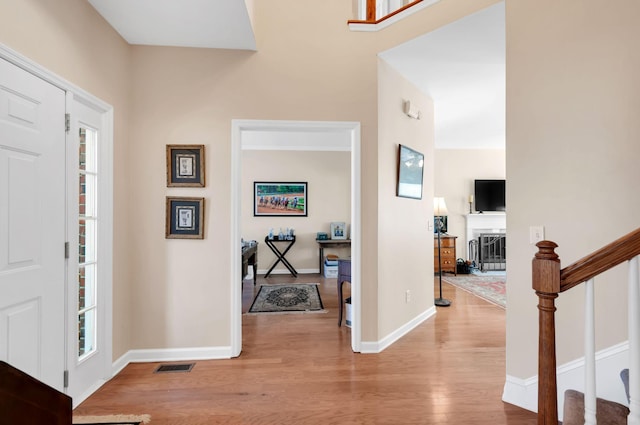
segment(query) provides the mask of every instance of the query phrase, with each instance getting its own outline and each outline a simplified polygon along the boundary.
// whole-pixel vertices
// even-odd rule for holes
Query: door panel
[[[40,248],[38,244],[38,236],[40,229],[37,224],[38,199],[33,197],[37,192],[37,184],[36,179],[38,158],[34,156],[17,152],[9,152],[7,156],[9,184],[8,203],[8,222],[9,226],[8,251],[9,255],[7,267],[13,269],[38,264],[40,256]],[[19,182],[20,189],[10,182]]]
[[[21,370],[33,370],[38,371],[40,367],[39,363],[40,341],[38,337],[39,327],[39,321],[40,299],[33,299],[4,309],[0,314],[0,325],[6,334],[1,336],[3,341],[7,341],[6,348],[6,357],[9,363]]]
[[[64,252],[65,230],[65,92],[4,60],[0,60],[0,358],[59,390],[63,390],[64,350],[65,266]]]

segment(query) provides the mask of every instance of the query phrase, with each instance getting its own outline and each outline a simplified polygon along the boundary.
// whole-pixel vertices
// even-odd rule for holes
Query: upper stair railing
[[[593,284],[594,278],[604,272],[624,262],[629,262],[629,390],[630,400],[628,425],[640,425],[640,341],[640,284],[639,279],[640,245],[640,228],[562,269],[559,257],[554,251],[558,245],[550,241],[542,241],[537,244],[539,250],[533,260],[533,287],[539,299],[538,410],[538,425],[558,425],[558,417],[555,332],[555,299],[560,293],[586,282],[585,329],[585,424],[596,424],[595,364],[594,297]]]
[[[357,0],[358,4],[358,14],[359,18],[355,20],[349,20],[348,24],[377,24],[398,14],[414,6],[423,2],[425,0]]]

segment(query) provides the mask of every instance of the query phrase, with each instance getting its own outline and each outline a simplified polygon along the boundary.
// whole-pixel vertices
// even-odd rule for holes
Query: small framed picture
[[[166,145],[167,187],[205,187],[204,145]]]
[[[332,222],[330,225],[330,229],[331,239],[335,240],[346,239],[347,234],[345,222]]]
[[[204,198],[176,197],[166,197],[166,226],[165,235],[167,239],[204,239]]]
[[[445,233],[446,235],[448,228],[448,216],[434,216],[434,233],[438,233],[439,230],[440,232],[441,233]]]

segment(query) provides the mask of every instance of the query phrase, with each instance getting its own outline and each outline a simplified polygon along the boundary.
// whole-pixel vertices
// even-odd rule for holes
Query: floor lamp
[[[444,224],[441,217],[448,215],[448,213],[444,198],[440,197],[436,197],[434,200],[434,216],[439,217],[435,224],[437,229],[438,243],[438,253],[439,275],[439,297],[435,299],[435,305],[442,307],[447,307],[451,305],[451,301],[443,298],[442,295],[442,273],[441,250],[441,232]]]

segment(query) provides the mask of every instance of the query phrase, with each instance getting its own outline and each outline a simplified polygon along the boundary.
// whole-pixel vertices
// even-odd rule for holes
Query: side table
[[[277,257],[276,261],[272,265],[267,272],[264,277],[268,278],[271,273],[278,263],[282,262],[283,264],[289,271],[293,277],[297,277],[297,271],[289,262],[285,257],[287,253],[295,243],[296,237],[294,236],[282,238],[282,239],[275,235],[271,240],[268,236],[265,239],[265,243]],[[287,244],[284,250],[281,252],[275,244],[275,243],[285,243]]]
[[[453,236],[446,234],[441,234],[440,238],[441,242],[441,253],[442,271],[457,274],[456,259],[456,240],[457,236]],[[434,272],[439,273],[438,252],[438,240],[437,236],[434,236]]]
[[[324,275],[324,251],[325,247],[328,248],[338,246],[351,246],[351,239],[338,240],[334,239],[323,240],[315,239],[319,247],[319,271],[320,275]]]

